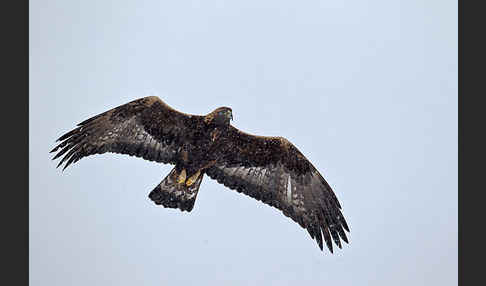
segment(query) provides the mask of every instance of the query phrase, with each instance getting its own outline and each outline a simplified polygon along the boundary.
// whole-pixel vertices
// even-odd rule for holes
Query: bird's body
[[[283,137],[273,137],[257,136],[245,133],[230,125],[232,110],[227,107],[221,107],[204,116],[187,114],[174,110],[157,97],[152,96],[139,99],[105,112],[80,123],[77,128],[65,134],[57,140],[62,142],[50,152],[57,152],[55,159],[65,154],[58,166],[66,162],[65,168],[71,164],[86,156],[111,152],[131,155],[162,163],[169,163],[176,166],[149,195],[154,202],[165,207],[178,208],[183,211],[192,211],[201,182],[206,175],[229,187],[277,208],[305,228],[322,249],[322,237],[332,253],[331,238],[341,248],[340,238],[347,242],[347,238],[343,229],[349,231],[347,224],[340,210],[341,207],[333,191],[321,175],[297,148]]]

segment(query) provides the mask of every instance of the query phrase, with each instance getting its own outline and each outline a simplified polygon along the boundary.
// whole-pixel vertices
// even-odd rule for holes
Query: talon
[[[177,181],[178,183],[179,184],[183,184],[186,180],[186,171],[184,168],[178,177]]]
[[[187,179],[186,184],[188,186],[190,186],[195,183],[195,182],[198,178],[200,174],[200,171],[197,171],[196,173]]]

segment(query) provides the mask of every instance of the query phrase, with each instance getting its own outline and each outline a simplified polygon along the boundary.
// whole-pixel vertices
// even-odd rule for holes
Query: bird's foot
[[[186,171],[184,168],[179,175],[177,181],[178,184],[184,184],[186,180]]]
[[[187,179],[186,184],[188,186],[190,186],[195,183],[197,179],[198,179],[200,175],[200,171],[198,170],[197,172]]]

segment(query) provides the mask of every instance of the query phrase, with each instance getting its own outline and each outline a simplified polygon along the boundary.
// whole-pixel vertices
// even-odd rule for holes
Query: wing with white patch
[[[321,250],[323,249],[323,237],[329,250],[333,252],[332,241],[341,248],[341,240],[348,242],[344,230],[349,231],[348,226],[341,212],[341,207],[333,191],[329,185],[315,168],[296,147],[283,137],[266,137],[249,135],[232,127],[226,135],[225,141],[219,155],[218,163],[207,170],[206,174],[224,185],[281,210],[283,214],[291,218],[308,231],[311,237],[316,240]]]
[[[56,159],[64,155],[58,166],[65,162],[64,168],[86,156],[111,152],[140,157],[152,161],[175,164],[179,150],[183,143],[192,140],[195,131],[202,122],[203,116],[185,114],[174,110],[157,97],[153,96],[135,100],[83,121],[74,129],[60,137],[57,141],[62,142],[50,152],[58,152],[53,159]]]

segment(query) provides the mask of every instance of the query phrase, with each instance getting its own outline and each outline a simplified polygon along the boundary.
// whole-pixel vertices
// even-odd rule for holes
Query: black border
[[[465,6],[466,1],[459,1],[458,10],[458,110],[458,236],[458,265],[459,285],[473,285],[483,283],[484,261],[481,256],[485,238],[482,230],[484,217],[485,200],[481,198],[484,194],[484,184],[480,180],[484,175],[484,165],[476,150],[484,152],[484,126],[485,105],[478,100],[477,104],[472,103],[470,99],[475,98],[480,99],[484,98],[484,90],[480,84],[484,82],[483,56],[485,49],[482,43],[484,38],[484,10],[478,6],[475,10],[472,5]],[[465,137],[465,132],[478,135],[471,139]],[[466,38],[474,40],[467,42]]]
[[[28,101],[29,93],[28,69],[29,51],[28,46],[29,36],[28,29],[29,1],[5,1],[0,9],[3,13],[0,21],[2,29],[1,43],[3,60],[1,65],[3,70],[2,83],[2,129],[1,137],[2,147],[2,181],[8,181],[7,185],[3,184],[1,189],[2,199],[2,205],[0,213],[3,223],[1,229],[5,265],[2,269],[2,283],[9,285],[29,285],[29,267],[28,260],[29,256],[28,217],[29,212],[28,191],[29,176],[28,159],[29,150],[28,137],[29,133],[28,124],[29,108]]]

